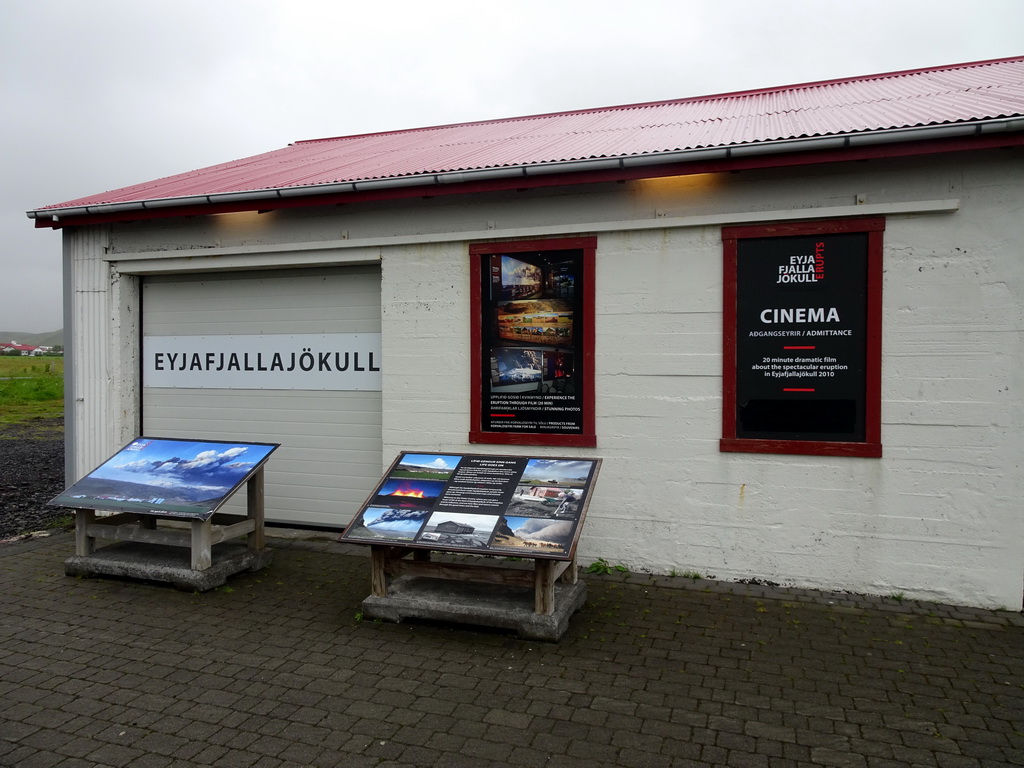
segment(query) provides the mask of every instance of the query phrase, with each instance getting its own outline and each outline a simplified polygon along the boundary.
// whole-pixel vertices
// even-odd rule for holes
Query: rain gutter
[[[766,141],[725,147],[668,151],[612,158],[601,158],[438,173],[426,173],[412,176],[235,192],[58,208],[27,210],[28,218],[37,220],[37,226],[60,225],[62,218],[220,204],[259,203],[312,196],[343,195],[347,193],[546,177],[556,174],[627,171],[652,166],[732,160],[766,155],[816,151],[824,152],[917,141],[953,139],[997,133],[1024,131],[1024,117],[1017,116],[960,124],[916,127],[830,136]]]

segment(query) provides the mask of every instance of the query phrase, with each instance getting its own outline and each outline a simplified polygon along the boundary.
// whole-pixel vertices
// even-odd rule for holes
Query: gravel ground
[[[65,489],[64,462],[63,418],[37,420],[27,423],[12,425],[0,425],[0,541],[26,533],[52,529],[72,513],[66,508],[48,506],[47,502]]]

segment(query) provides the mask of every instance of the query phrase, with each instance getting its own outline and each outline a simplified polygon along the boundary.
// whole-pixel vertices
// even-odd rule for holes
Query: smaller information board
[[[278,444],[146,437],[142,436],[133,440],[101,465],[50,501],[50,505],[84,509],[135,513],[207,521],[226,502],[235,491],[263,466]]]
[[[572,559],[601,459],[401,452],[342,535],[344,541],[367,544],[385,544],[432,549],[565,560]]]

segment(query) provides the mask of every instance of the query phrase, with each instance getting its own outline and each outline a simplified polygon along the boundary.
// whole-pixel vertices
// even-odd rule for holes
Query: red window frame
[[[470,443],[583,447],[596,447],[594,344],[595,257],[597,238],[591,236],[534,240],[478,243],[469,245],[471,273],[471,327],[470,331],[471,355],[471,427],[468,439]],[[582,315],[578,326],[582,334],[580,375],[577,390],[581,397],[581,431],[573,433],[523,432],[509,433],[483,429],[482,411],[484,387],[483,354],[483,264],[487,255],[564,250],[582,250],[582,276],[578,308]]]
[[[724,452],[740,452],[867,457],[877,458],[882,455],[881,430],[881,381],[883,246],[884,218],[854,219],[728,227],[722,229],[724,263],[723,334],[723,414],[720,450]],[[738,242],[743,239],[840,234],[843,233],[866,233],[867,249],[865,353],[865,386],[864,399],[865,437],[863,441],[737,438],[737,358]]]

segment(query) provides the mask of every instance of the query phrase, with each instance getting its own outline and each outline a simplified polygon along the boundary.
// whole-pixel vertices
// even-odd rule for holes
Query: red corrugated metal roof
[[[695,98],[352,136],[300,141],[279,150],[41,208],[39,212],[71,208],[322,185],[512,167],[533,166],[599,158],[623,158],[706,148],[732,147],[787,140],[960,123],[1024,115],[1024,56],[1006,59]]]

